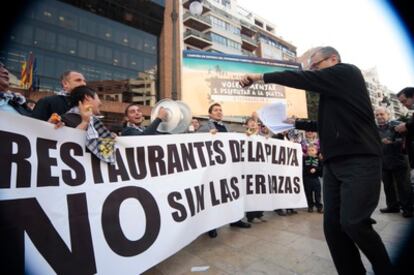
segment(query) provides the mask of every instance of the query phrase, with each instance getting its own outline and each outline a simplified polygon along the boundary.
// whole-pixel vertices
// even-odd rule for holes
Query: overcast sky
[[[388,87],[395,93],[407,86],[414,86],[414,56],[413,49],[409,42],[408,36],[399,22],[398,18],[382,0],[256,0],[238,0],[239,5],[273,23],[276,27],[276,34],[295,45],[299,56],[312,47],[329,45],[335,47],[341,55],[343,62],[355,64],[361,69],[377,68],[380,82]]]

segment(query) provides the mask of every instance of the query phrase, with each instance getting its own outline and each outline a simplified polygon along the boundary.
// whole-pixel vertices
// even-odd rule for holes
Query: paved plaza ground
[[[310,275],[337,274],[330,255],[324,236],[322,226],[323,214],[309,213],[304,209],[299,209],[298,214],[287,216],[280,216],[273,212],[265,212],[265,218],[267,222],[254,223],[250,229],[244,229],[224,226],[219,229],[217,238],[211,239],[205,234],[199,237],[186,247],[169,258],[144,273],[145,275],[220,274],[282,274],[306,274]],[[372,217],[378,222],[374,227],[381,236],[392,259],[394,259],[405,236],[404,231],[409,228],[414,219],[407,219],[398,214],[381,214],[378,209],[385,207],[385,199],[382,191],[381,202]],[[209,266],[208,270],[204,272],[191,272],[191,267]],[[373,274],[371,267],[367,259],[363,256],[364,263],[369,274]]]

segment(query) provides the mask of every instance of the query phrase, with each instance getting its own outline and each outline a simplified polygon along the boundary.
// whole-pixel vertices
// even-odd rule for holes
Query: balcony
[[[249,37],[250,37],[254,36],[257,32],[254,26],[242,20],[240,21],[241,25],[241,34],[243,34]]]
[[[203,49],[208,46],[211,46],[212,44],[211,36],[208,34],[204,33],[194,30],[187,29],[184,33],[184,41],[185,43],[196,47],[200,49]]]
[[[255,57],[256,56],[253,52],[242,49],[242,55],[251,57]]]
[[[242,45],[242,49],[244,49],[249,51],[253,51],[257,48],[258,44],[257,41],[252,38],[249,37],[243,34],[241,34]]]
[[[188,27],[196,30],[201,32],[211,28],[211,21],[209,17],[208,17],[193,15],[189,13],[185,13],[183,17],[183,24]]]

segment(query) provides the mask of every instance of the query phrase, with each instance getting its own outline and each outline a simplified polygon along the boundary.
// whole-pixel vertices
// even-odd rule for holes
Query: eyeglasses
[[[328,60],[330,57],[331,56],[327,57],[315,63],[314,63],[310,66],[310,70],[313,70],[318,69],[320,64],[324,61]]]

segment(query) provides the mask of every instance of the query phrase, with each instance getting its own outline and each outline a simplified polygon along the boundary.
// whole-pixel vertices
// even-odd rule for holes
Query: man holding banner
[[[86,85],[86,81],[84,77],[81,73],[74,71],[65,71],[61,76],[62,90],[55,95],[45,97],[39,100],[36,105],[33,111],[33,117],[41,120],[45,121],[49,120],[52,114],[55,113],[61,115],[65,113],[70,109],[69,105],[69,101],[67,97],[74,88],[81,86]]]
[[[377,206],[379,201],[381,177],[381,145],[374,118],[372,107],[364,79],[359,69],[354,65],[342,63],[338,52],[333,47],[321,47],[311,57],[311,70],[297,71],[288,71],[260,74],[250,74],[243,77],[240,82],[241,87],[247,87],[257,81],[262,81],[320,93],[320,98],[318,120],[318,129],[320,137],[321,152],[324,157],[324,176],[323,174],[325,211],[324,218],[324,232],[334,263],[339,274],[365,274],[366,270],[361,260],[358,248],[365,254],[372,264],[375,274],[392,274],[392,266],[383,242],[377,232],[373,229],[371,215]],[[316,123],[308,123],[304,130],[312,130],[316,129]]]
[[[198,131],[199,132],[209,132],[213,134],[217,133],[218,132],[228,132],[230,131],[228,127],[222,122],[223,114],[221,105],[217,103],[213,103],[208,109],[209,117],[210,118],[206,125],[201,126]],[[250,228],[251,226],[250,224],[246,223],[241,220],[239,220],[239,221],[231,223],[230,226],[234,226],[242,228]],[[214,229],[208,232],[208,235],[212,238],[218,237],[217,236],[217,231],[218,230]]]

